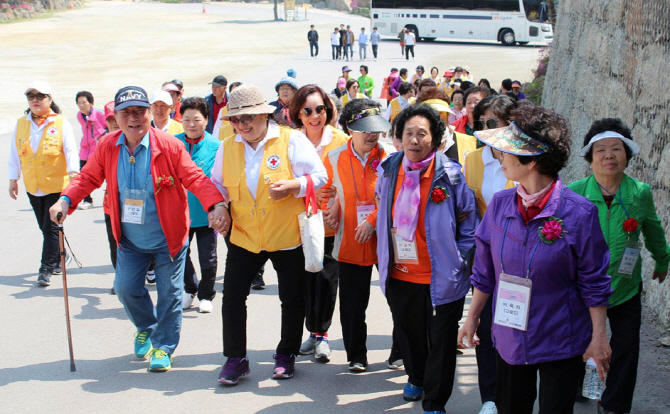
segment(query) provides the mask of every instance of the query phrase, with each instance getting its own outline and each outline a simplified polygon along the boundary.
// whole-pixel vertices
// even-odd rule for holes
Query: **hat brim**
[[[625,137],[621,136],[604,136],[597,139],[589,141],[589,144],[582,148],[579,153],[579,156],[585,157],[591,149],[594,143],[607,138],[617,138],[623,141],[624,145],[626,145],[631,151],[632,155],[637,155],[640,151],[640,146],[634,141]]]
[[[478,131],[474,132],[474,136],[485,144],[502,152],[520,156],[534,156],[542,154],[546,152],[539,149],[515,139],[514,138],[514,134],[509,127],[503,127],[482,131]]]
[[[225,86],[227,85],[216,82],[211,82],[208,84],[219,87],[223,86]]]
[[[138,101],[134,101],[130,100],[132,101],[127,101],[115,106],[114,110],[117,111],[125,109],[129,107],[135,106],[149,108],[150,104],[147,102]]]
[[[373,115],[351,122],[347,123],[347,128],[352,131],[357,132],[371,133],[380,132],[385,132],[391,129],[392,125],[381,115]]]
[[[232,116],[246,115],[269,114],[275,113],[276,108],[273,106],[265,103],[251,107],[248,107],[236,109],[232,109],[226,114],[221,117],[222,119],[228,121]]]
[[[440,100],[440,102],[431,102],[434,100],[427,100],[429,101],[424,101],[423,103],[428,105],[434,109],[439,112],[445,112],[450,114],[454,114],[454,113],[446,102]]]

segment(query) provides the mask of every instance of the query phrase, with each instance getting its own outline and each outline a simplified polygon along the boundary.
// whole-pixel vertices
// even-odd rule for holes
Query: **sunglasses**
[[[475,120],[474,123],[474,129],[477,131],[487,130],[490,129],[494,129],[498,127],[498,120],[495,118],[489,118],[484,121],[480,120]]]
[[[308,117],[312,115],[312,113],[316,113],[318,115],[322,115],[326,110],[326,109],[325,105],[318,105],[313,109],[310,107],[304,107],[302,110],[303,114]]]
[[[40,101],[44,100],[45,99],[51,95],[49,95],[40,93],[34,94],[35,93],[30,93],[26,95],[28,100],[28,101],[36,99]]]
[[[252,115],[242,115],[242,116],[238,118],[234,117],[229,118],[229,122],[233,125],[237,125],[241,123],[243,125],[247,125],[251,123],[254,119],[256,117],[256,113]]]

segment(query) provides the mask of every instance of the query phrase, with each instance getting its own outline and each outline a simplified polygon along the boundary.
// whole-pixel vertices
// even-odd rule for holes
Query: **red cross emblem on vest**
[[[280,157],[276,155],[271,155],[273,156],[268,157],[266,163],[267,167],[272,170],[276,170],[281,165],[281,161]]]

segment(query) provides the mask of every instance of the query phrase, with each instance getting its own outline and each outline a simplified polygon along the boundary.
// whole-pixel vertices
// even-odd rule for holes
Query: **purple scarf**
[[[435,157],[435,150],[427,158],[419,162],[413,162],[408,160],[407,156],[403,156],[402,166],[405,172],[404,180],[395,202],[393,225],[396,230],[396,234],[406,241],[410,242],[414,241],[418,221],[419,211],[419,207],[421,202],[420,183],[421,176],[429,166]]]

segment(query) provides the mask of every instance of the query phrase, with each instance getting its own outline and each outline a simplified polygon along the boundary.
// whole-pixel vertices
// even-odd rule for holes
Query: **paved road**
[[[77,212],[66,221],[65,230],[73,250],[84,267],[68,269],[72,323],[77,371],[70,373],[63,309],[62,284],[57,278],[49,289],[35,287],[40,235],[25,193],[16,201],[0,195],[2,267],[0,271],[0,301],[5,309],[0,320],[5,333],[0,336],[0,400],[3,412],[109,413],[134,411],[152,413],[228,412],[243,413],[420,411],[420,404],[405,403],[400,396],[406,375],[385,368],[390,342],[391,318],[375,274],[368,316],[370,368],[366,373],[354,375],[347,371],[337,311],[330,334],[334,355],[329,365],[316,364],[308,357],[299,358],[295,379],[281,382],[270,380],[273,350],[279,338],[279,307],[275,272],[268,266],[266,276],[267,290],[249,295],[249,352],[252,373],[235,388],[218,386],[217,375],[222,363],[221,313],[202,315],[191,309],[184,314],[182,340],[175,354],[173,371],[163,374],[147,373],[147,363],[136,360],[131,354],[134,331],[116,297],[108,294],[114,278],[108,255],[101,203],[101,190],[94,192],[95,209]],[[91,2],[86,9],[57,14],[53,18],[0,26],[0,71],[3,75],[3,91],[0,102],[0,159],[7,159],[9,133],[25,105],[22,92],[32,79],[45,79],[55,87],[55,98],[69,118],[75,117],[74,93],[84,88],[93,92],[100,104],[109,100],[120,86],[138,84],[150,91],[176,76],[185,82],[187,94],[205,94],[212,76],[223,72],[230,80],[257,83],[272,99],[274,83],[290,68],[297,70],[299,84],[315,82],[332,89],[342,65],[324,58],[329,55],[327,35],[334,25],[343,22],[356,27],[367,26],[366,19],[332,12],[310,11],[310,22],[316,24],[323,40],[319,61],[310,60],[306,39],[307,23],[272,23],[272,10],[268,5],[208,4],[206,15],[199,4],[180,5]],[[449,66],[468,64],[477,77],[488,77],[496,86],[505,76],[527,81],[538,49],[529,47],[506,48],[496,45],[446,43],[418,44],[416,63],[401,60],[396,40],[382,43],[379,62],[368,62],[371,73],[379,83],[390,67],[438,66],[443,71]],[[458,359],[457,383],[447,409],[452,413],[477,413],[480,406],[474,354],[470,349]],[[221,243],[217,290],[221,290],[225,246]],[[593,403],[579,405],[577,413],[595,412]],[[219,310],[220,294],[213,303]]]

